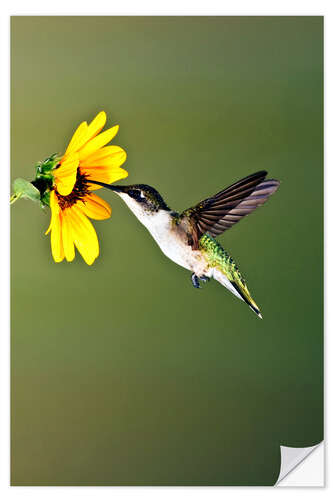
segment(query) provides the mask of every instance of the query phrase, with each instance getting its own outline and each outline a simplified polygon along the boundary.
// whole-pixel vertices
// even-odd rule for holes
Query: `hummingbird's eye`
[[[142,201],[144,200],[144,196],[142,196],[141,191],[136,189],[132,189],[128,190],[128,195],[137,201]]]

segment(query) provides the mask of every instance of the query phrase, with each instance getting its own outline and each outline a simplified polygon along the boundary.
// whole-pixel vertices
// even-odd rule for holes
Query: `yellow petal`
[[[76,181],[76,172],[74,175],[74,173],[70,175],[61,179],[57,180],[56,184],[58,193],[63,196],[68,196],[72,191]]]
[[[50,223],[47,230],[46,230],[44,234],[47,235],[48,235],[51,230],[52,226],[52,214],[51,217]]]
[[[66,150],[65,155],[65,156],[77,151],[77,150],[85,144],[86,140],[86,136],[88,128],[88,125],[86,121],[80,124],[76,130]]]
[[[106,122],[106,113],[102,110],[92,121],[89,125],[88,128],[86,136],[86,142],[94,137],[101,131],[104,126]]]
[[[65,157],[62,161],[60,167],[54,171],[55,173],[55,181],[57,188],[58,193],[63,196],[69,195],[73,189],[74,185],[76,181],[77,174],[77,170],[79,163],[79,158],[78,153],[72,153],[69,157]]]
[[[101,111],[92,121],[89,125],[85,122],[81,123],[75,132],[66,150],[65,155],[67,155],[77,151],[81,148],[90,140],[94,137],[101,131],[105,124],[106,120],[106,115],[104,111]]]
[[[97,220],[103,220],[109,218],[111,215],[111,208],[109,204],[101,198],[92,193],[84,198],[84,201],[79,201],[77,204],[82,210],[83,213],[90,218]]]
[[[121,147],[117,146],[106,146],[96,151],[83,160],[80,161],[80,166],[85,167],[93,167],[97,166],[112,167],[118,167],[122,165],[126,160],[127,155],[125,151]]]
[[[60,209],[56,201],[55,191],[51,191],[50,196],[50,200],[51,218],[50,223],[48,229],[46,230],[45,235],[47,235],[50,231],[52,227],[53,221],[54,223],[54,219],[58,214]]]
[[[71,209],[71,224],[72,226],[74,243],[83,258],[88,265],[92,264],[99,254],[99,246],[97,236],[95,230],[93,226],[89,220],[81,211],[75,204]]]
[[[82,169],[82,173],[84,173],[87,177],[87,182],[89,182],[89,178],[96,181],[103,182],[109,184],[116,182],[127,177],[128,176],[128,172],[122,168],[108,168],[97,167],[93,168],[88,168]],[[101,186],[93,185],[95,184],[90,184],[88,188],[92,191],[101,188]]]
[[[114,138],[118,131],[119,126],[117,125],[103,132],[95,137],[86,144],[79,152],[80,156],[80,161],[84,160],[90,155],[96,151],[104,146]]]
[[[71,226],[70,215],[70,209],[62,210],[62,237],[64,252],[67,261],[70,262],[74,260],[75,254],[75,249],[73,239],[73,234]]]
[[[52,226],[51,235],[51,249],[53,258],[55,262],[61,262],[64,258],[64,253],[62,240],[61,221],[61,213],[59,213],[54,219]]]

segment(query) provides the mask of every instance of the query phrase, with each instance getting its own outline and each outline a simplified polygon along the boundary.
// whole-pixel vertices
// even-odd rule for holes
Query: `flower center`
[[[66,196],[60,195],[55,189],[55,193],[57,197],[59,207],[63,210],[72,206],[80,200],[84,201],[85,196],[90,193],[87,180],[87,176],[81,173],[79,167],[77,170],[77,175],[76,182],[71,193]]]

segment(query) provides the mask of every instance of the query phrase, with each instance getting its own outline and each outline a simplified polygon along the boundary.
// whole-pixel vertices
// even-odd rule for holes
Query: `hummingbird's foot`
[[[203,276],[199,276],[199,279],[205,283],[210,281],[210,277],[209,277],[205,275],[201,275]]]
[[[198,276],[194,273],[192,273],[191,278],[192,283],[195,288],[200,289],[201,287],[200,285]]]

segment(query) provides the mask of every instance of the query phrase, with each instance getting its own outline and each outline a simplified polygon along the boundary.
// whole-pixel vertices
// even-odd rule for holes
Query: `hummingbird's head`
[[[142,184],[133,184],[135,185],[121,186],[110,185],[110,189],[117,193],[125,202],[132,211],[139,217],[143,215],[147,216],[156,214],[161,211],[165,211],[170,212],[170,208],[166,204],[162,197],[156,189],[148,185]]]
[[[170,214],[174,214],[167,205],[157,190],[148,185],[142,184],[137,184],[126,186],[119,186],[89,179],[90,183],[102,186],[113,191],[119,195],[138,219],[147,227],[163,221],[169,221]]]
[[[172,212],[156,189],[148,185],[142,184],[137,184],[126,186],[119,186],[89,179],[90,183],[102,186],[113,191],[119,195],[142,224],[153,234],[158,230],[168,229],[170,225],[170,220],[177,215],[176,212]]]

